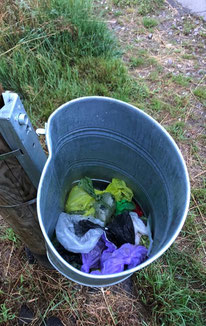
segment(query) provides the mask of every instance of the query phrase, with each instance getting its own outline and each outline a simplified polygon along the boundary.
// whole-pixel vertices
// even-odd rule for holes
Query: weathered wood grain
[[[0,205],[14,205],[18,203],[22,203],[30,200],[36,197],[36,190],[29,178],[17,160],[14,156],[2,161],[0,159]],[[33,254],[40,255],[45,255],[45,243],[38,222],[36,208],[36,204],[31,204],[33,205],[11,208],[0,208],[0,214],[7,223],[12,227],[14,231],[31,251]],[[0,154],[5,154],[11,150],[0,133]]]

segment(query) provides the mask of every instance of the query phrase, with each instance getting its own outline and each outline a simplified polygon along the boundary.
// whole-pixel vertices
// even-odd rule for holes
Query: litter
[[[128,201],[124,199],[121,201],[117,201],[116,204],[116,208],[115,215],[118,215],[126,211],[130,211],[134,210],[136,206],[135,205],[133,202],[128,202]]]
[[[113,197],[110,193],[105,192],[105,193],[102,194],[99,200],[95,202],[94,206],[95,210],[95,215],[94,213],[95,218],[96,218],[104,222],[104,225],[108,224],[110,222],[111,218],[115,211],[116,205],[115,201]]]
[[[134,244],[138,245],[140,242],[141,235],[148,235],[148,231],[147,228],[141,219],[139,219],[138,215],[134,212],[123,212],[125,213],[119,215],[114,218],[112,222],[108,225],[106,232],[106,233],[108,240],[112,242],[118,247],[126,243]]]
[[[141,217],[144,215],[139,205],[136,203],[136,205],[134,206],[136,206],[134,210],[134,212],[136,212],[140,218]]]
[[[81,270],[84,272],[99,275],[112,274],[121,272],[125,270],[125,268],[129,269],[135,267],[145,260],[147,253],[147,249],[143,246],[138,246],[127,243],[123,245],[118,249],[106,238],[105,234],[103,234],[97,245],[90,253],[86,254],[82,254],[82,260],[83,264]]]
[[[109,192],[96,190],[94,189],[91,178],[86,177],[81,179],[78,185],[73,187],[66,202],[65,209],[66,213],[73,214],[78,214],[86,216],[93,216],[103,221],[105,225],[108,223],[115,210],[116,205],[114,197]]]
[[[71,190],[67,199],[65,207],[66,213],[61,213],[57,222],[56,229],[56,237],[59,243],[57,249],[66,261],[84,272],[94,274],[110,274],[117,273],[136,266],[145,260],[148,253],[147,247],[138,244],[146,244],[149,240],[151,248],[152,241],[150,228],[138,217],[144,215],[139,205],[133,202],[133,193],[123,180],[113,178],[111,183],[107,186],[105,190],[99,190],[94,188],[92,180],[87,177],[83,177]],[[143,237],[141,241],[141,236],[146,236],[146,241]]]
[[[127,243],[135,244],[135,234],[134,229],[133,222],[128,212],[124,212],[124,213],[117,216],[113,219],[113,220],[107,227],[106,233],[108,240],[115,244],[118,248],[119,247],[124,244]]]
[[[85,217],[77,215],[70,215],[65,213],[61,213],[58,219],[56,227],[56,235],[57,239],[64,248],[69,251],[75,253],[87,253],[91,251],[95,246],[103,233],[102,227],[104,226],[104,223],[99,220],[89,216]],[[78,223],[83,220],[88,221],[93,224],[95,224],[94,228],[90,228],[85,234],[78,234]],[[80,226],[79,228],[81,228],[81,224]]]
[[[137,246],[140,242],[141,235],[145,235],[147,236],[149,235],[148,226],[145,226],[144,222],[141,220],[135,212],[130,212],[129,214],[133,222],[135,237],[135,243]]]
[[[116,201],[121,201],[125,199],[126,200],[129,202],[131,202],[133,197],[133,193],[131,189],[127,187],[125,182],[124,181],[119,179],[113,178],[111,183],[109,184],[105,190],[106,192],[110,192],[115,198]]]
[[[95,199],[94,199],[80,187],[78,186],[74,186],[71,191],[70,190],[69,196],[66,202],[65,209],[66,213],[71,214],[79,214],[87,216],[92,215],[94,215],[95,211],[93,205],[95,201]]]

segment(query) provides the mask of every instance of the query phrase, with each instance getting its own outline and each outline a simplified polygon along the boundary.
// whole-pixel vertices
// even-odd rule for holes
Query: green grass
[[[141,67],[152,66],[158,66],[158,63],[154,58],[142,56],[141,55],[136,57],[131,57],[130,59],[131,67],[138,67],[143,66]]]
[[[177,140],[179,141],[184,140],[185,140],[185,131],[184,126],[185,128],[185,123],[182,121],[179,121],[175,122],[168,127],[167,128],[168,132]]]
[[[154,1],[148,0],[112,0],[113,4],[119,7],[123,7],[123,8],[128,6],[132,7],[136,7],[138,9],[138,13],[141,15],[145,15],[154,12],[162,7],[164,3],[164,0],[152,0]]]
[[[196,261],[195,257],[181,251],[174,246],[163,256],[163,257],[160,261],[137,273],[136,278],[137,285],[141,290],[141,298],[145,305],[151,309],[148,313],[152,314],[152,318],[154,325],[183,325],[185,326],[204,325],[206,294],[203,289],[205,288],[206,282],[206,275],[205,271],[200,264]],[[199,303],[197,305],[197,298]]]
[[[196,59],[195,55],[191,54],[183,54],[182,57],[183,59],[190,60]]]
[[[138,67],[142,67],[151,66],[159,68],[160,66],[156,59],[150,56],[150,55],[147,50],[143,49],[139,49],[132,52],[136,55],[130,57],[130,66],[133,68]]]
[[[190,20],[188,19],[184,22],[183,27],[183,32],[185,35],[189,35],[193,30],[195,27],[194,23]]]
[[[206,100],[206,87],[202,86],[198,87],[193,91],[194,95],[198,97],[198,98],[202,100]]]
[[[14,319],[16,317],[15,314],[11,313],[11,309],[9,308],[7,308],[6,303],[4,303],[0,305],[0,323],[2,323],[2,324]]]
[[[177,74],[179,75],[172,75],[172,81],[179,85],[184,87],[188,87],[190,85],[191,79],[190,77],[187,77],[182,74]]]
[[[18,241],[18,238],[16,234],[14,232],[12,228],[8,228],[5,230],[5,234],[2,236],[0,236],[0,239],[5,240],[9,240],[15,243],[16,245]]]
[[[119,50],[118,45],[114,37],[104,23],[95,19],[92,9],[92,5],[90,1],[71,1],[50,0],[45,3],[40,2],[39,8],[19,9],[18,13],[14,6],[14,12],[10,14],[3,26],[4,33],[0,34],[1,53],[0,54],[0,81],[3,85],[5,89],[12,90],[20,94],[24,98],[25,107],[30,108],[30,114],[33,123],[38,120],[45,119],[61,104],[75,97],[90,95],[108,95],[109,91],[114,94],[119,85],[119,81],[115,86],[115,79],[123,70],[121,61],[114,61],[114,58],[119,56]],[[95,64],[98,58],[100,58],[100,65],[98,69],[98,74],[112,79],[112,85],[108,91],[108,86],[104,87],[105,83],[103,79],[98,81],[92,85],[88,80],[93,78],[92,76],[96,74],[96,68]],[[16,24],[12,24],[12,14],[21,14],[21,9],[24,18]],[[82,73],[82,69],[85,70],[87,63],[90,70],[86,75]],[[90,63],[94,60],[93,69],[92,71]],[[126,79],[126,70],[122,79]],[[53,7],[52,11],[47,5]]]
[[[157,26],[159,23],[155,18],[145,17],[143,17],[142,22],[145,28],[149,29]]]

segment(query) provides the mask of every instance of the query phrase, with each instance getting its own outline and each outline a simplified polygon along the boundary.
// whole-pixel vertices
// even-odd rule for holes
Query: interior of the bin
[[[139,203],[144,212],[145,216],[149,218],[153,241],[150,257],[152,257],[166,245],[178,228],[186,205],[187,185],[185,179],[185,172],[182,160],[174,144],[157,124],[140,111],[120,102],[114,103],[103,101],[82,100],[82,103],[71,103],[61,109],[50,120],[47,139],[49,143],[50,161],[44,174],[40,196],[40,209],[45,229],[50,238],[53,236],[54,231],[59,214],[64,210],[65,199],[74,182],[85,176],[95,179],[111,182],[113,177],[123,179],[133,191],[135,200]],[[113,123],[115,118],[117,122]]]

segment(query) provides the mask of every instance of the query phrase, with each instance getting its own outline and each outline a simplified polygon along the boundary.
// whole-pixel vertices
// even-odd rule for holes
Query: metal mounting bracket
[[[0,108],[0,132],[3,137],[11,149],[11,153],[3,153],[0,159],[5,159],[12,155],[16,155],[19,162],[29,177],[33,185],[37,188],[41,174],[43,168],[45,164],[47,158],[41,146],[37,136],[28,117],[23,105],[19,97],[16,93],[4,92],[1,96],[3,100],[3,104]]]

